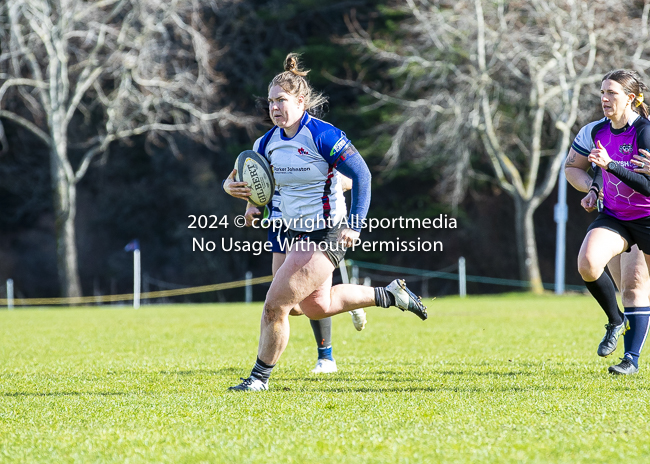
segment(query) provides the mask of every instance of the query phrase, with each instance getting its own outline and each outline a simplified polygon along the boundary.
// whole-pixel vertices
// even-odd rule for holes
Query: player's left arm
[[[259,221],[259,218],[255,217],[261,215],[261,211],[258,207],[254,205],[247,201],[247,206],[244,215],[246,221],[245,224],[248,227],[252,226],[256,222],[254,221]]]
[[[642,149],[640,149],[638,155],[634,155],[631,162],[638,167],[634,169],[634,173],[635,172],[643,174],[650,176],[650,151]]]
[[[352,180],[351,196],[352,200],[350,210],[349,222],[350,228],[358,233],[361,229],[368,212],[371,196],[371,174],[365,161],[353,145],[349,143],[337,161],[335,168],[345,176]]]
[[[344,230],[341,234],[343,243],[348,245],[357,240],[361,229],[365,221],[369,207],[371,195],[371,175],[367,165],[358,151],[343,132],[333,126],[329,126],[316,137],[316,144],[322,157],[341,174],[347,177],[352,181],[351,192],[352,201],[348,223],[350,228]]]

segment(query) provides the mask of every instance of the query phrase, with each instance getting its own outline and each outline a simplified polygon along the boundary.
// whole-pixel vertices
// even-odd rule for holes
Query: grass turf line
[[[595,354],[606,320],[591,298],[584,296],[546,297],[510,295],[497,297],[443,298],[429,304],[430,319],[426,322],[395,309],[369,309],[367,330],[356,333],[347,314],[334,318],[333,342],[339,373],[317,376],[309,373],[316,360],[315,342],[306,318],[291,318],[292,338],[272,376],[270,392],[238,395],[225,390],[250,372],[256,354],[261,304],[149,306],[136,311],[125,307],[0,311],[0,462],[222,462],[226,463],[289,462],[375,463],[468,462],[504,463],[513,462],[650,462],[650,400],[647,366],[642,356],[639,375],[615,378],[606,372],[622,353],[622,339],[614,356],[603,360]]]

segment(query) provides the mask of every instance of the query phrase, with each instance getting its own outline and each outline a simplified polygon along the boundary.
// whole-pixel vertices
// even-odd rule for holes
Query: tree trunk
[[[538,202],[527,201],[519,197],[515,197],[515,229],[520,275],[521,280],[529,282],[531,291],[536,294],[543,294],[543,287],[539,265],[535,235],[533,215],[538,206]]]
[[[51,171],[54,199],[58,273],[62,296],[73,297],[82,295],[78,270],[75,227],[76,205],[76,183],[70,181],[56,151],[57,147],[52,147],[51,160]]]

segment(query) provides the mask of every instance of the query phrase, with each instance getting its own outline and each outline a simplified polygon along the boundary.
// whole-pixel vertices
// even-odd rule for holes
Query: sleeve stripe
[[[584,156],[588,156],[590,153],[591,152],[587,150],[579,145],[574,141],[571,146],[571,148],[579,154]]]

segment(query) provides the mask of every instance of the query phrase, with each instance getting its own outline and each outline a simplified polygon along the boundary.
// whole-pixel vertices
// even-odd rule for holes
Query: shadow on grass
[[[422,377],[410,377],[406,377],[402,372],[391,372],[384,371],[364,376],[352,373],[348,374],[340,373],[338,375],[325,377],[319,376],[276,376],[275,380],[309,382],[316,382],[331,381],[335,382],[364,381],[393,382],[419,382],[424,381]],[[485,372],[463,371],[429,371],[428,378],[438,375],[455,375],[461,377],[485,376],[506,377],[531,376],[535,373],[526,371],[505,372],[491,371]]]
[[[365,393],[382,393],[423,392],[441,392],[464,393],[478,393],[482,394],[499,392],[510,393],[545,391],[563,391],[576,390],[571,386],[549,387],[551,386],[534,386],[520,387],[516,386],[510,387],[456,387],[434,386],[406,386],[404,387],[359,387],[337,388],[324,388],[323,391],[330,393],[348,393],[352,392]]]
[[[440,370],[432,369],[426,371],[431,375],[453,375],[464,376],[468,375],[475,376],[524,376],[539,375],[530,371],[502,371],[492,370],[486,371],[464,370]],[[403,375],[403,372],[397,371],[385,371],[378,371],[375,375],[379,376],[383,375],[394,376],[398,376]]]
[[[10,397],[52,397],[75,396],[122,396],[130,394],[126,392],[72,392],[21,392],[5,393],[1,396]]]
[[[166,371],[159,371],[159,374],[166,375],[180,375],[184,376],[203,375],[236,375],[241,374],[246,371],[246,369],[240,368],[221,368],[223,369],[211,370],[188,370]]]
[[[525,371],[511,371],[507,372],[491,371],[475,372],[477,371],[461,371],[463,370],[454,371],[448,370],[450,371],[432,371],[436,374],[447,375],[453,375],[464,376],[468,375],[475,376],[530,376],[535,374],[533,372]]]

